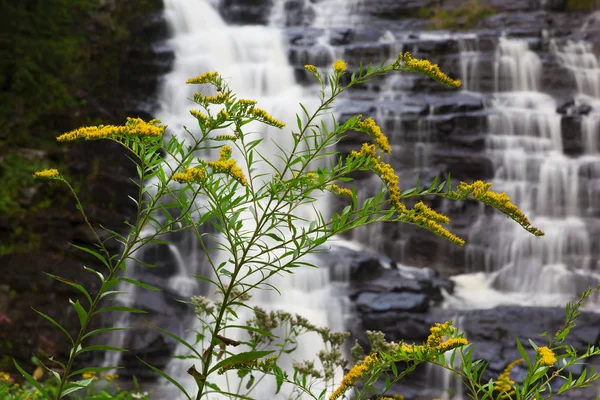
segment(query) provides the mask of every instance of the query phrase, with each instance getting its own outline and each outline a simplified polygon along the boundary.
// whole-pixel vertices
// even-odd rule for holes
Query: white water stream
[[[164,0],[166,18],[172,31],[172,37],[167,44],[175,53],[174,69],[164,78],[160,99],[160,111],[157,117],[169,126],[168,132],[185,140],[184,125],[194,132],[198,131],[194,119],[188,112],[195,105],[188,100],[199,87],[185,84],[186,79],[210,71],[218,71],[239,97],[258,100],[258,105],[291,127],[296,125],[296,112],[301,110],[298,103],[302,102],[310,110],[318,106],[317,93],[313,88],[305,89],[295,83],[293,72],[287,61],[285,44],[278,28],[267,26],[236,26],[226,24],[209,0]],[[315,269],[304,268],[291,275],[268,281],[282,292],[264,291],[257,292],[249,303],[270,311],[280,309],[293,314],[300,314],[317,326],[326,326],[339,331],[343,330],[344,311],[340,299],[334,295],[338,288],[330,280],[330,271],[326,268]],[[211,274],[200,246],[190,233],[167,247],[173,263],[166,288],[185,299],[192,295],[212,296],[215,289],[200,285],[192,276]],[[293,143],[290,127],[282,130],[255,124],[245,127],[251,136],[265,138],[259,149],[263,155],[278,154],[277,146],[290,149]],[[180,383],[192,394],[197,385],[186,371],[192,364],[191,360],[174,359],[166,366],[166,372]],[[314,360],[321,347],[320,340],[313,333],[301,339],[293,357],[297,361]],[[281,393],[275,397],[275,378],[267,377],[251,395],[255,399],[289,398],[285,386]],[[309,220],[314,219],[313,206],[327,217],[327,199],[323,198],[305,209],[296,210]],[[184,399],[183,394],[166,381],[158,388],[161,398]],[[237,386],[228,386],[239,380],[234,371],[218,379],[219,386],[226,391],[235,391]],[[292,359],[284,355],[278,362],[278,366],[290,368]],[[241,309],[238,324],[243,325],[252,315]],[[228,337],[242,339],[240,331],[227,331]],[[135,268],[136,278],[144,282],[143,270]],[[174,354],[188,354],[184,346],[179,346]],[[214,253],[213,258],[227,260],[227,255]],[[193,343],[196,335],[189,333],[186,339]],[[203,155],[210,159],[218,158],[217,153]],[[193,321],[185,329],[191,329],[198,321]],[[306,260],[319,264],[319,259]],[[112,359],[108,361],[118,364],[119,360]],[[142,260],[144,254],[137,254]]]

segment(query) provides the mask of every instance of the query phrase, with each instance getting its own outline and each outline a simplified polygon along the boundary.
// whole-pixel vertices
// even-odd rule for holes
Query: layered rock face
[[[312,78],[303,70],[306,63],[327,69],[335,58],[347,60],[350,73],[358,70],[359,64],[395,59],[400,52],[410,51],[414,57],[430,59],[449,75],[463,80],[463,89],[453,91],[419,74],[401,74],[371,82],[349,93],[335,108],[341,122],[356,114],[374,118],[390,138],[393,149],[390,161],[398,173],[403,188],[413,187],[418,177],[425,188],[437,177],[442,180],[451,172],[453,188],[460,181],[491,180],[496,191],[506,191],[548,234],[535,243],[490,210],[470,202],[453,203],[432,199],[428,204],[452,217],[451,230],[467,240],[468,245],[460,249],[417,227],[389,225],[354,232],[352,238],[400,264],[431,268],[444,278],[468,272],[495,272],[489,284],[502,292],[537,293],[562,293],[573,296],[598,280],[591,273],[600,254],[597,238],[600,212],[597,138],[600,134],[598,68],[600,14],[593,11],[593,2],[525,0],[467,2],[458,0],[387,1],[283,0],[272,7],[279,16],[270,22],[278,23],[289,41],[288,56],[298,81],[308,85]],[[457,320],[475,346],[477,356],[490,361],[489,377],[496,376],[516,357],[514,337],[533,338],[545,330],[558,330],[564,315],[561,308],[503,306],[488,310],[446,311],[428,307],[427,291],[416,281],[404,277],[402,269],[380,273],[384,282],[377,283],[379,272],[374,268],[374,277],[357,276],[351,296],[358,318],[348,326],[357,338],[364,341],[364,330],[381,330],[392,340],[425,341],[430,324],[447,319]],[[597,314],[584,314],[572,342],[579,350],[598,340]],[[426,379],[417,379],[397,389],[409,399],[440,397],[440,391],[428,393]],[[366,198],[380,183],[367,175],[355,176],[359,194]],[[358,147],[366,139],[358,134],[349,136],[338,148],[343,155]],[[569,398],[594,398],[596,388]],[[479,304],[466,304],[467,308],[476,309]],[[432,374],[423,369],[421,378]]]

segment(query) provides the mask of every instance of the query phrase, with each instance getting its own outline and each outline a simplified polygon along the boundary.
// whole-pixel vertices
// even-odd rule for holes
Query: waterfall
[[[189,100],[197,88],[185,84],[186,79],[208,71],[218,71],[238,96],[258,100],[259,105],[290,126],[295,126],[300,101],[310,110],[318,106],[315,88],[303,88],[296,84],[293,71],[287,61],[285,44],[279,30],[271,26],[232,26],[225,23],[219,13],[208,0],[164,0],[166,18],[171,29],[172,37],[167,44],[176,53],[173,71],[163,78],[158,117],[169,126],[168,133],[185,140],[185,126],[194,134],[194,119],[188,114],[193,105]],[[164,288],[163,293],[150,298],[140,290],[133,290],[126,303],[153,310],[154,303],[172,302],[172,298],[187,299],[192,295],[212,296],[215,288],[200,283],[191,276],[212,274],[202,250],[193,234],[186,232],[168,238],[173,244],[146,248],[134,255],[138,258],[155,263],[158,267],[148,270],[130,265],[127,272],[140,280]],[[303,268],[290,275],[268,281],[278,288],[281,294],[271,291],[256,292],[249,305],[256,305],[268,311],[281,309],[292,314],[300,314],[317,326],[327,326],[336,332],[344,329],[344,310],[336,293],[344,283],[331,282],[330,275],[341,275],[324,268]],[[246,126],[248,134],[267,139],[258,147],[263,154],[277,154],[277,146],[290,149],[293,142],[289,129],[279,130],[258,124]],[[166,372],[179,382],[191,393],[197,385],[186,371],[193,363],[189,360],[173,359],[166,367]],[[314,333],[301,338],[292,356],[298,361],[314,360],[321,347],[320,341]],[[178,327],[175,332],[193,344],[196,336],[188,331],[198,324],[190,308],[174,316]],[[285,389],[276,397],[274,378],[264,380],[252,395],[258,398],[288,398]],[[183,399],[177,388],[165,381],[153,390],[162,398]],[[314,219],[313,206],[327,217],[327,199],[322,197],[305,209],[298,210],[310,220]],[[120,344],[134,344],[140,337],[124,334],[114,340]],[[235,371],[230,377],[224,376],[218,383],[225,390],[229,389],[229,382],[238,380]],[[239,324],[244,324],[252,315],[242,309],[239,313]],[[278,363],[282,368],[291,367],[291,358],[284,355]],[[323,263],[315,255],[303,260],[318,265]],[[106,364],[118,365],[121,358],[108,357]],[[179,355],[186,354],[186,347],[178,345],[174,352]],[[210,159],[219,158],[217,154],[202,154]],[[228,336],[243,338],[228,330]],[[214,254],[226,260],[226,255]],[[126,324],[128,319],[119,322]]]
[[[532,221],[546,233],[545,238],[535,238],[501,215],[485,213],[481,215],[471,230],[467,243],[467,262],[469,270],[483,270],[490,274],[492,286],[504,292],[527,294],[532,298],[542,299],[548,305],[546,296],[539,297],[540,292],[558,294],[553,304],[575,295],[596,280],[591,263],[592,255],[592,242],[584,219],[589,209],[598,210],[600,203],[592,204],[586,201],[584,179],[589,174],[596,180],[600,175],[595,175],[600,157],[593,155],[597,136],[597,118],[584,119],[582,132],[588,132],[584,141],[589,155],[573,158],[564,154],[561,120],[554,98],[540,91],[541,61],[524,40],[501,38],[496,53],[495,73],[496,91],[492,98],[492,113],[488,119],[487,151],[494,164],[493,190],[507,193]],[[570,45],[562,56],[567,67],[572,67],[574,52],[581,52],[581,46]],[[584,94],[594,80],[590,77],[578,90]],[[581,54],[581,60],[591,60],[590,54]]]

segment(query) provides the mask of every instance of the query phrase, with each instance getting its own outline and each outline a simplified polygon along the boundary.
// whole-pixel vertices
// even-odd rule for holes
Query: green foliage
[[[566,0],[566,4],[565,9],[567,11],[588,11],[595,10],[600,8],[600,1],[596,0]]]
[[[417,17],[430,20],[430,29],[470,30],[477,22],[497,13],[496,8],[486,4],[481,4],[479,0],[470,0],[459,6],[448,10],[439,8],[420,8],[417,12]]]
[[[141,391],[136,381],[136,390],[121,390],[114,380],[118,376],[110,374],[90,374],[88,378],[79,382],[85,382],[85,386],[78,390],[66,395],[63,399],[101,400],[105,399],[124,400],[133,400],[137,399],[146,400],[150,400],[154,398],[146,392]],[[3,400],[44,400],[47,398],[34,386],[26,382],[22,383],[14,382],[13,378],[8,374],[0,372],[0,398]],[[52,394],[56,393],[58,388],[57,381],[53,377],[39,383],[45,391]]]
[[[361,66],[342,84],[347,65],[344,61],[336,61],[330,74],[322,75],[314,65],[305,67],[320,83],[319,105],[312,111],[302,105],[293,130],[279,134],[275,150],[262,148],[262,138],[253,137],[256,122],[282,129],[285,124],[256,106],[256,101],[238,98],[219,73],[205,73],[187,82],[206,86],[192,97],[196,108],[190,111],[197,123],[196,133],[185,129],[185,141],[173,134],[165,144],[161,122],[129,118],[125,125],[82,128],[59,136],[58,141],[109,139],[124,147],[136,165],[138,196],[131,199],[138,209],[134,219],[125,223],[131,229],[127,235],[91,224],[75,189],[56,169],[35,172],[36,177],[65,183],[75,199],[76,207],[96,241],[92,247],[72,246],[97,258],[97,266],[82,268],[97,277],[101,288],[93,292],[77,283],[52,274],[48,276],[81,292],[82,299],[69,302],[81,326],[73,333],[42,311],[34,310],[64,334],[72,345],[68,357],[36,359],[39,367],[31,374],[15,363],[15,367],[45,398],[57,400],[89,389],[94,381],[88,374],[98,373],[114,367],[90,367],[74,371],[74,360],[83,353],[95,351],[123,352],[128,350],[89,342],[97,334],[125,329],[120,327],[89,330],[90,321],[107,312],[144,313],[134,308],[103,304],[131,285],[152,291],[156,288],[122,275],[128,261],[149,266],[134,256],[138,249],[151,244],[164,244],[164,235],[185,231],[195,236],[207,258],[211,274],[194,277],[211,287],[216,296],[210,299],[199,296],[189,299],[200,322],[192,342],[160,327],[152,326],[190,351],[176,356],[190,364],[188,371],[197,384],[197,389],[184,388],[175,378],[142,360],[147,366],[177,387],[186,398],[199,400],[217,394],[233,398],[251,399],[252,392],[263,379],[275,379],[277,392],[290,387],[292,399],[304,393],[314,399],[338,399],[350,390],[360,400],[384,395],[391,385],[427,361],[452,370],[469,383],[473,399],[487,399],[499,390],[492,381],[484,384],[479,381],[486,363],[474,361],[467,339],[448,322],[431,327],[431,334],[425,345],[385,343],[382,334],[371,333],[372,353],[356,363],[336,386],[337,374],[348,366],[340,350],[349,335],[318,327],[301,316],[251,307],[251,294],[257,290],[279,291],[272,278],[292,274],[300,268],[316,268],[305,256],[319,251],[330,239],[349,230],[377,222],[411,223],[461,245],[465,242],[444,228],[450,219],[418,201],[410,210],[404,203],[407,199],[435,196],[451,200],[476,200],[499,210],[538,237],[544,233],[535,228],[505,194],[490,191],[491,184],[478,181],[471,184],[434,181],[428,188],[419,186],[402,191],[398,185],[399,178],[383,157],[391,151],[388,139],[372,119],[355,116],[340,124],[330,114],[334,101],[347,90],[381,75],[398,72],[420,72],[453,88],[460,85],[427,60],[414,59],[407,52],[390,64]],[[507,393],[514,389],[518,399],[538,399],[544,390],[549,391],[549,368],[555,364],[554,351],[565,367],[600,352],[593,346],[581,357],[567,346],[557,346],[572,328],[579,307],[590,291],[574,306],[568,308],[566,325],[546,347],[539,348],[536,361],[528,361],[529,373],[523,384],[501,389]],[[316,334],[325,343],[317,362],[308,359],[295,363],[293,373],[281,369],[279,358],[296,350],[300,334]],[[372,171],[381,181],[380,190],[370,199],[358,200],[352,177],[358,171]],[[327,217],[313,206],[323,191],[347,198],[347,206]],[[363,134],[367,143],[344,157],[334,150],[337,143],[349,135]],[[599,377],[592,372],[574,381],[569,377],[564,391],[587,384]],[[48,372],[56,383],[42,385],[36,376]],[[385,392],[376,392],[374,382],[385,376]],[[123,247],[119,253],[110,252],[108,242],[116,241]],[[220,147],[218,159],[205,159],[207,154]],[[253,312],[249,320],[242,320],[244,310]],[[217,376],[225,374],[227,379],[219,387]],[[456,354],[460,355],[460,368],[453,367]],[[444,356],[447,351],[454,351],[449,364]],[[407,367],[399,372],[397,362],[403,362]],[[299,211],[312,208],[313,215]],[[352,354],[360,357],[360,349],[354,349]]]
[[[99,0],[0,0],[0,14],[3,18],[0,27],[0,83],[0,144],[39,146],[39,138],[48,139],[66,127],[60,125],[62,120],[74,118],[85,106],[85,100],[92,93],[98,98],[111,95],[112,91],[119,86],[119,64],[123,56],[122,48],[125,40],[129,38],[128,23],[140,14],[148,11],[156,1],[115,2],[115,10],[100,8],[104,2]],[[91,123],[85,115],[78,118],[80,123]]]

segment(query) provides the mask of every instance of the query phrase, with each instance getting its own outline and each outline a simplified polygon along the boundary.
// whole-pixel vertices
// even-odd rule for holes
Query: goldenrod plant
[[[122,126],[110,125],[80,128],[57,137],[62,143],[77,140],[110,140],[122,145],[137,166],[137,196],[130,199],[137,205],[137,214],[128,224],[129,234],[93,226],[67,177],[54,169],[35,172],[36,178],[54,180],[66,184],[75,198],[76,206],[96,241],[94,247],[73,246],[98,258],[98,267],[82,267],[102,283],[94,294],[78,283],[53,275],[49,276],[80,291],[81,299],[69,302],[79,316],[80,328],[74,335],[43,311],[35,311],[63,332],[72,346],[67,359],[40,359],[40,364],[53,381],[52,385],[43,384],[15,362],[16,367],[42,398],[60,400],[88,388],[95,380],[86,374],[99,374],[119,366],[75,368],[77,357],[89,351],[128,351],[124,349],[90,342],[98,334],[121,330],[125,327],[108,327],[90,330],[90,321],[107,312],[139,313],[144,311],[105,302],[122,292],[116,285],[134,285],[146,290],[159,290],[124,274],[128,264],[144,262],[135,258],[136,250],[152,244],[163,244],[167,234],[188,230],[194,234],[205,253],[213,274],[195,277],[209,284],[217,297],[194,296],[187,302],[194,308],[200,322],[194,343],[156,326],[190,351],[182,357],[198,386],[193,391],[152,365],[148,366],[180,389],[187,400],[219,396],[249,399],[261,380],[275,378],[277,392],[285,384],[294,388],[291,397],[307,396],[316,399],[339,399],[353,392],[356,399],[385,398],[387,392],[377,393],[372,383],[386,375],[386,389],[425,361],[453,369],[469,385],[473,399],[491,398],[499,391],[510,398],[537,399],[559,375],[552,373],[555,363],[558,371],[582,358],[566,346],[556,347],[556,340],[563,340],[570,328],[570,321],[556,338],[545,347],[537,347],[539,356],[534,360],[522,355],[529,368],[528,379],[521,384],[511,382],[508,371],[495,382],[479,383],[484,362],[472,361],[467,339],[448,322],[433,326],[428,341],[421,345],[404,343],[372,345],[371,353],[357,361],[339,383],[335,376],[348,366],[341,350],[348,335],[318,327],[303,317],[249,306],[254,290],[277,290],[269,278],[316,266],[307,261],[306,255],[320,250],[331,238],[357,227],[380,222],[410,223],[424,228],[461,246],[465,241],[445,228],[450,219],[419,201],[410,208],[405,200],[435,196],[455,200],[477,200],[498,209],[534,235],[542,236],[504,193],[493,193],[488,182],[463,183],[453,188],[450,176],[443,182],[434,181],[428,186],[401,190],[398,176],[384,156],[392,151],[387,137],[373,119],[357,115],[340,124],[330,114],[333,104],[342,93],[375,77],[396,72],[422,73],[454,89],[461,84],[440,71],[438,66],[405,53],[389,64],[361,66],[350,75],[345,61],[337,60],[327,75],[311,64],[304,67],[320,83],[319,105],[312,111],[301,104],[296,126],[280,133],[290,137],[290,147],[279,145],[277,154],[264,154],[260,138],[251,135],[249,124],[259,122],[282,130],[285,124],[258,106],[256,100],[238,98],[218,72],[208,72],[186,81],[200,87],[191,100],[196,104],[190,112],[198,128],[165,138],[166,127],[160,121],[131,118]],[[299,335],[308,332],[318,335],[325,344],[316,361],[295,361],[293,374],[278,366],[279,355],[293,353]],[[348,205],[330,217],[313,208],[313,219],[297,210],[311,206],[324,191],[347,199]],[[359,202],[351,176],[357,171],[372,171],[383,183],[374,197]],[[343,158],[334,146],[349,135],[364,135],[366,143]],[[598,376],[591,374],[575,380],[568,378],[566,390],[584,385]],[[233,370],[238,376],[219,385],[216,377]],[[111,253],[106,244],[113,239],[123,245],[120,253]],[[244,309],[253,311],[249,321],[240,320],[238,313]],[[456,353],[462,358],[460,368],[455,370],[453,360]],[[444,354],[452,350],[452,362],[446,363]],[[591,347],[585,355],[596,354],[596,349]],[[401,372],[396,363],[405,363]],[[209,156],[218,148],[219,156]],[[573,318],[577,306],[570,309]]]

